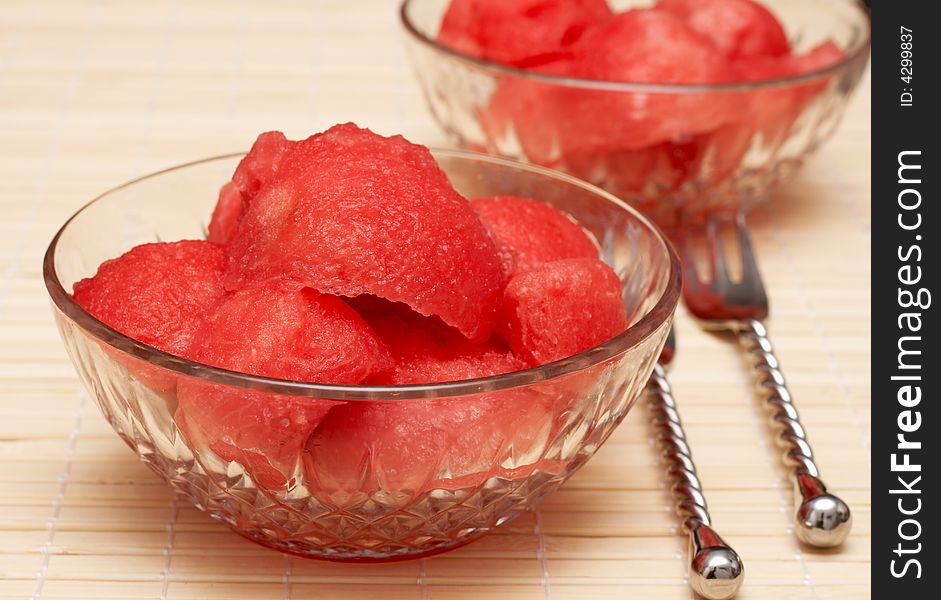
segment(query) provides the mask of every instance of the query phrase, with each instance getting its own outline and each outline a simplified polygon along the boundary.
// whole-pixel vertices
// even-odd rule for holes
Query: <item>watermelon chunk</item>
[[[559,56],[567,46],[576,41],[588,25],[611,16],[612,12],[605,0],[452,0],[444,17],[438,37],[440,43],[461,52],[484,59],[529,69]]]
[[[332,410],[310,438],[305,456],[305,471],[314,488],[351,497],[355,493],[370,493],[379,489],[396,491],[409,500],[415,492],[435,488],[453,489],[481,484],[489,476],[521,476],[538,464],[556,424],[557,413],[550,398],[533,390],[509,390],[480,395],[441,399],[361,403],[351,402]]]
[[[641,193],[645,187],[652,185],[656,189],[670,190],[675,186],[676,176],[664,148],[667,143],[642,148],[627,150],[613,150],[583,153],[572,153],[566,156],[564,162],[564,170],[584,180],[617,194],[628,195]]]
[[[260,288],[233,293],[226,298],[198,331],[189,353],[190,358],[206,364],[251,374],[297,381],[354,384],[392,367],[392,360],[384,344],[354,310],[338,298],[322,295],[310,289],[290,290]],[[309,435],[336,402],[312,398],[302,398],[238,388],[195,379],[181,379],[178,388],[179,406],[175,417],[193,444],[207,446],[225,460],[240,462],[261,486],[274,487],[287,483],[299,462],[301,453]]]
[[[804,54],[792,56],[788,62],[790,70],[797,74],[803,74],[827,68],[840,62],[846,58],[845,52],[832,41],[826,41],[816,46]],[[800,85],[797,90],[797,101],[802,107],[812,100],[817,94],[825,89],[832,77]]]
[[[730,60],[750,59],[760,57],[779,57],[789,54],[790,46],[785,31],[775,16],[764,6],[751,0],[660,0],[656,6],[660,9],[670,12],[684,19],[693,30],[711,41],[724,57]]]
[[[505,345],[493,339],[479,344],[471,342],[436,317],[425,317],[416,313],[403,304],[390,302],[368,296],[355,299],[351,302],[388,347],[395,362],[395,369],[372,378],[367,382],[378,384],[417,384],[456,381],[484,377],[511,372],[526,368],[527,364],[513,355]]]
[[[655,93],[597,90],[573,88],[559,90],[555,103],[559,124],[559,142],[562,155],[616,149],[636,149],[713,130],[736,119],[738,112],[734,96],[714,93]],[[690,29],[684,21],[669,13],[657,10],[630,10],[589,28],[572,48],[571,75],[581,78],[639,83],[678,84],[707,84],[729,82],[735,80],[735,71],[709,41]]]
[[[242,194],[231,180],[222,187],[208,227],[208,241],[223,245],[228,244],[235,235],[244,210]]]
[[[528,160],[548,166],[564,163],[569,157],[620,150],[636,150],[710,131],[737,119],[739,110],[736,94],[696,93],[655,93],[563,87],[525,78],[506,78],[481,114],[481,124],[491,143],[498,147],[506,144],[503,140],[514,133]],[[557,57],[533,69],[546,74],[612,81],[667,84],[725,83],[736,79],[737,72],[709,41],[695,32],[679,17],[660,10],[630,10],[590,26],[564,57]]]
[[[247,202],[251,202],[263,186],[273,180],[277,174],[282,162],[297,142],[287,140],[282,132],[276,131],[271,131],[260,134],[250,150],[237,167],[233,175],[232,180]]]
[[[495,196],[471,200],[471,205],[489,230],[499,252],[507,278],[515,271],[526,270],[546,262],[568,258],[598,258],[598,245],[575,221],[571,216],[543,202],[515,196]]]
[[[559,129],[565,126],[566,113],[560,111],[558,100],[559,91],[556,83],[544,83],[536,79],[508,76],[503,79],[486,106],[480,109],[479,119],[483,130],[492,147],[499,148],[519,144],[529,162],[550,166],[554,165],[560,158]],[[569,75],[571,71],[571,60],[562,56],[531,69],[549,75]]]
[[[510,280],[505,291],[503,319],[498,326],[497,332],[517,355],[535,364],[543,364],[571,356],[608,340],[626,329],[627,318],[622,299],[622,287],[619,279],[609,266],[597,259],[566,259],[544,264],[531,270],[515,274]]]
[[[248,207],[229,249],[229,260],[225,283],[230,290],[258,286],[277,281],[311,287],[325,293],[352,297],[369,294],[404,303],[425,316],[435,315],[473,340],[487,339],[495,323],[504,281],[495,246],[467,201],[455,191],[426,148],[410,143],[400,136],[386,138],[351,124],[337,126],[294,145],[283,158],[273,180],[261,188]]]
[[[286,139],[282,132],[273,131],[260,134],[254,145],[238,165],[231,181],[222,188],[208,228],[208,240],[222,244],[228,244],[234,237],[247,205],[253,200],[262,186],[273,179],[283,158],[294,143]]]
[[[778,86],[748,92],[742,104],[747,108],[742,120],[756,131],[762,132],[766,140],[783,142],[793,125],[810,102],[825,89],[831,78],[824,77],[813,81],[784,87]],[[830,40],[801,55],[738,61],[735,65],[742,79],[748,81],[761,81],[791,77],[825,68],[839,62],[845,58],[845,53]]]
[[[154,243],[139,245],[118,258],[103,262],[94,276],[75,283],[73,296],[76,302],[96,318],[129,337],[174,355],[185,356],[197,330],[223,296],[222,276],[225,263],[225,250],[217,244],[199,240],[188,240],[172,243]]]

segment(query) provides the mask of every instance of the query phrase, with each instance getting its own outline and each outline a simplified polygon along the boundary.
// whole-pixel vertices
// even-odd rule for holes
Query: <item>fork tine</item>
[[[763,403],[767,407],[780,440],[787,450],[783,460],[789,466],[797,489],[794,533],[802,542],[818,547],[832,547],[843,543],[851,528],[852,516],[850,508],[839,498],[826,492],[826,487],[819,478],[818,470],[783,375],[762,321],[769,316],[769,304],[744,215],[737,214],[733,225],[737,227],[737,251],[743,277],[735,283],[728,278],[725,252],[720,244],[718,219],[711,215],[706,223],[706,234],[711,246],[707,251],[712,262],[713,279],[711,285],[684,290],[684,299],[689,310],[706,329],[724,329],[735,333],[748,358],[756,388]],[[692,261],[691,255],[686,253],[684,260]]]
[[[700,277],[696,265],[695,258],[696,254],[693,248],[692,234],[687,231],[682,236],[680,242],[681,263],[683,279],[683,284],[684,290],[689,291],[698,290],[700,286]]]
[[[726,263],[726,259],[720,235],[720,227],[717,219],[714,214],[710,214],[707,223],[706,232],[712,258],[711,264],[712,270],[713,286],[720,285],[729,285],[730,280]]]
[[[736,224],[741,252],[741,258],[744,282],[755,279],[760,280],[760,272],[753,249],[744,214],[739,213],[736,218]]]
[[[738,233],[742,270],[742,280],[744,284],[750,287],[755,302],[767,308],[768,303],[767,296],[748,230],[744,214],[739,213],[736,218],[736,225]]]

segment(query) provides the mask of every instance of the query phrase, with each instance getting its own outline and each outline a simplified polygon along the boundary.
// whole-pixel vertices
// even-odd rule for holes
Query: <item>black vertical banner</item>
[[[937,181],[941,175],[941,153],[936,124],[941,117],[941,102],[935,80],[941,64],[941,30],[933,16],[938,6],[935,2],[883,0],[872,8],[873,37],[872,58],[873,141],[872,150],[873,213],[872,276],[873,343],[872,352],[872,468],[873,472],[872,557],[873,598],[939,598],[936,567],[932,560],[941,547],[941,531],[938,527],[939,495],[928,490],[938,490],[941,455],[941,411],[933,406],[940,402],[941,357],[935,302],[941,302],[937,287],[941,264],[934,238],[941,235],[941,224],[935,204],[939,202]]]

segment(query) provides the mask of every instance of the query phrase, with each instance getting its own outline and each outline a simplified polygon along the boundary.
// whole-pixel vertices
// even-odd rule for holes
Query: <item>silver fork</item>
[[[769,305],[743,214],[738,214],[732,223],[720,223],[714,215],[708,218],[705,230],[707,251],[703,257],[710,266],[711,275],[700,277],[696,267],[697,252],[691,236],[687,236],[683,244],[684,300],[689,310],[704,328],[731,331],[736,334],[752,372],[756,392],[767,410],[770,424],[777,433],[776,442],[784,450],[783,461],[791,470],[795,486],[795,535],[803,542],[814,547],[832,547],[843,543],[851,529],[852,519],[848,505],[835,495],[829,493],[820,477],[813,453],[766,330],[762,322],[769,315]],[[734,238],[739,251],[740,277],[732,278],[723,247],[720,228],[733,227]]]
[[[675,337],[672,329],[665,347],[646,387],[651,421],[657,431],[657,441],[662,458],[667,465],[675,511],[689,537],[689,584],[696,593],[707,600],[728,600],[736,594],[744,579],[744,566],[739,556],[712,528],[707,505],[676,406],[671,387],[666,377],[664,366],[670,362],[675,352]]]

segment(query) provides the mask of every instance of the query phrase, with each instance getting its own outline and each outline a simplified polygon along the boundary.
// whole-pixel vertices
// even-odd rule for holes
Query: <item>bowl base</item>
[[[413,552],[403,552],[399,554],[383,555],[378,553],[370,554],[368,550],[363,550],[363,555],[338,555],[318,553],[314,551],[305,551],[292,546],[273,543],[269,540],[258,539],[230,525],[229,528],[238,535],[260,546],[299,558],[341,563],[381,563],[402,562],[421,559],[449,552],[460,548],[480,539],[487,534],[489,530],[484,530],[448,545],[444,545],[427,550],[417,549]]]

